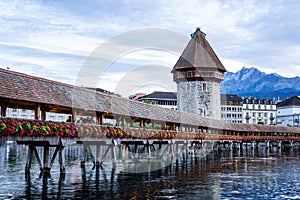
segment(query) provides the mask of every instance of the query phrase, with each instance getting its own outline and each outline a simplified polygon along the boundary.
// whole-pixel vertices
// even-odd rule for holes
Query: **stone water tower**
[[[177,84],[177,98],[178,102],[177,104],[178,110],[185,112],[197,114],[215,119],[221,119],[220,83],[224,78],[225,68],[206,39],[206,34],[201,31],[198,27],[195,32],[191,35],[191,39],[177,62],[171,72],[173,73],[173,79]]]

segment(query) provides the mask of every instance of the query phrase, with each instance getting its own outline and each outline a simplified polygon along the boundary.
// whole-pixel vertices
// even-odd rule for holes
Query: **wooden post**
[[[2,117],[6,117],[6,114],[7,106],[3,105],[1,105],[1,115]]]
[[[27,146],[29,147],[27,156],[27,160],[25,168],[25,172],[27,173],[30,172],[31,163],[32,163],[33,150],[33,146],[31,145]]]
[[[39,120],[41,118],[40,114],[41,116],[41,108],[40,104],[37,104],[35,108],[35,120]]]
[[[46,111],[42,110],[41,113],[41,120],[44,120],[45,122],[46,118]]]
[[[40,168],[41,172],[43,168],[43,167],[39,156],[37,151],[36,147],[33,147],[33,150],[36,158],[39,164]],[[29,147],[30,149],[30,144]]]
[[[127,144],[123,144],[123,156],[124,162],[126,162],[127,150]]]
[[[115,145],[112,145],[111,148],[112,164],[114,169],[116,168],[116,154]]]
[[[125,117],[123,115],[121,118],[122,123],[122,127],[125,127]]]
[[[87,148],[84,144],[83,146],[83,160],[81,162],[81,167],[84,167],[85,165],[85,163],[87,155]]]
[[[102,161],[103,160],[99,160],[101,159],[100,156],[100,144],[96,144],[96,152],[95,156],[96,160],[96,166],[100,166]]]
[[[151,151],[150,147],[151,147],[149,143],[147,144],[148,156],[149,161],[151,158]]]
[[[152,129],[155,129],[155,120],[151,120],[151,123]]]
[[[116,122],[116,126],[120,126],[120,122],[119,124],[120,120],[120,118],[117,114],[115,117]]]
[[[76,123],[76,119],[77,115],[76,109],[72,109],[72,122],[75,123]]]
[[[44,150],[43,165],[43,173],[48,173],[50,172],[49,163],[49,146],[47,145],[44,146]]]
[[[96,115],[97,117],[97,121],[98,125],[103,125],[103,113],[99,112],[97,112]]]
[[[130,120],[130,127],[133,127],[133,121],[131,117]]]

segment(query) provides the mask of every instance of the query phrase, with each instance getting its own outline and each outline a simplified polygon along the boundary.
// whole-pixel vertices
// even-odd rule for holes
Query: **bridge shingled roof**
[[[232,130],[246,132],[282,132],[299,133],[299,129],[294,127],[286,127],[259,125],[241,124],[235,124],[220,120],[216,120],[199,116],[194,114],[185,113],[145,103],[124,98],[91,90],[85,88],[50,80],[33,76],[4,69],[0,69],[0,99],[16,100],[36,103],[48,105],[52,105],[93,111],[106,112],[118,115],[143,118],[146,119],[164,121],[197,126],[207,128],[226,130]]]

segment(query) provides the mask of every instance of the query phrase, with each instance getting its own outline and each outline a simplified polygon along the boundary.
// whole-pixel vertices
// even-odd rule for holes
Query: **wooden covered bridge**
[[[225,144],[229,147],[241,147],[243,143],[253,143],[263,142],[268,145],[273,141],[281,145],[285,143],[291,146],[300,140],[300,128],[247,124],[235,124],[224,121],[212,119],[193,114],[185,113],[108,94],[85,88],[54,81],[8,70],[0,69],[0,104],[1,108],[0,129],[0,135],[3,141],[8,140],[13,140],[20,144],[24,144],[29,146],[26,170],[29,171],[33,154],[37,157],[42,170],[49,171],[57,154],[61,165],[61,170],[64,171],[62,153],[64,146],[75,142],[84,144],[85,149],[83,165],[88,152],[95,165],[101,165],[105,156],[111,149],[113,164],[116,158],[115,153],[115,147],[119,147],[123,153],[130,152],[130,157],[135,160],[140,159],[141,153],[145,151],[149,160],[153,155],[153,150],[159,150],[158,156],[162,156],[163,151],[168,152],[170,156],[178,156],[184,150],[191,149],[195,150],[218,144]],[[35,120],[13,119],[5,117],[7,108],[29,109],[35,111]],[[46,112],[71,114],[73,122],[69,123],[61,123],[46,121]],[[75,121],[81,116],[89,116],[96,119],[94,124],[80,124]],[[36,148],[41,145],[44,149],[43,163],[40,160]],[[115,120],[115,125],[107,126],[103,123],[106,118]],[[49,158],[49,151],[51,147],[55,148],[53,155]],[[100,146],[105,146],[106,150],[100,155]],[[97,147],[94,153],[91,149],[92,144]]]

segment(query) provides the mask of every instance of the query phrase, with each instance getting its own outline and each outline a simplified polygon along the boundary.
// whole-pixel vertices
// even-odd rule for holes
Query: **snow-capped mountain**
[[[232,94],[236,94],[240,96],[248,97],[251,96],[261,98],[278,98],[283,99],[291,97],[291,96],[300,95],[300,79],[298,76],[293,78],[289,78],[283,77],[275,73],[269,74],[264,73],[253,67],[251,68],[244,68],[239,71],[235,73],[230,72],[226,72],[224,80],[222,83],[222,93]]]

